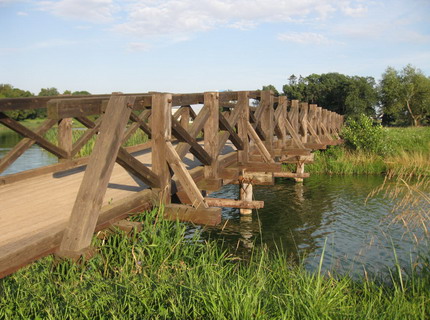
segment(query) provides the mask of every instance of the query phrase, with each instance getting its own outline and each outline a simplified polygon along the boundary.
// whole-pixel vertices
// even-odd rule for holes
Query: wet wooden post
[[[69,160],[71,159],[71,155],[73,142],[72,131],[72,118],[63,118],[58,121],[58,130],[57,132],[58,146],[62,149],[67,153],[67,158],[59,158],[60,163],[62,161]]]
[[[171,180],[169,168],[167,163],[166,144],[171,138],[171,118],[172,94],[156,93],[152,95],[152,115],[151,119],[152,137],[152,171],[159,177],[160,183],[160,188],[153,189],[162,204],[169,204],[171,200]]]
[[[204,92],[204,104],[209,110],[209,117],[204,126],[204,148],[212,159],[212,163],[209,165],[205,165],[204,169],[204,173],[205,179],[210,180],[218,180],[218,172],[219,164],[218,160],[219,140],[219,92]]]
[[[238,122],[238,134],[243,142],[243,150],[238,150],[238,160],[240,164],[244,165],[248,162],[249,156],[249,144],[247,124],[249,121],[249,99],[247,91],[238,92],[238,97],[237,108],[240,108],[240,114]]]
[[[68,224],[66,228],[57,255],[77,259],[82,255],[87,255],[100,211],[117,155],[123,139],[124,131],[134,104],[135,96],[112,95],[107,106],[105,117],[100,128],[100,134],[97,139],[77,195]]]
[[[259,108],[262,108],[260,122],[261,120],[261,127],[263,131],[266,135],[266,139],[264,140],[264,144],[267,150],[272,154],[273,148],[274,125],[273,120],[274,113],[273,104],[273,92],[266,90],[261,92],[261,99]]]

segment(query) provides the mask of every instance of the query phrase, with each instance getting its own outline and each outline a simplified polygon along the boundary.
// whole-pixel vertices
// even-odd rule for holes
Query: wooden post
[[[97,139],[83,178],[68,224],[65,230],[58,254],[61,256],[69,257],[75,259],[86,253],[91,243],[92,238],[108,184],[122,140],[125,128],[135,101],[135,96],[112,95],[107,106],[105,117],[100,129],[100,134]]]
[[[308,103],[306,103],[302,102],[300,105],[300,116],[299,120],[302,132],[302,141],[303,143],[307,143],[308,137],[308,128],[307,124],[308,112]]]
[[[291,108],[289,114],[289,116],[290,122],[294,129],[297,134],[299,134],[299,109],[298,111],[299,105],[299,101],[297,100],[292,100],[291,103]]]
[[[247,124],[249,121],[249,101],[248,92],[244,91],[238,93],[238,102],[236,107],[241,109],[238,124],[238,133],[243,143],[243,150],[238,150],[238,159],[240,164],[246,164],[249,159],[248,154],[249,156],[249,142],[247,130],[248,130]]]
[[[59,161],[62,161],[71,159],[71,155],[73,142],[72,135],[72,118],[64,118],[58,121],[58,146],[64,150],[67,154],[67,158],[59,158]]]
[[[204,175],[206,179],[218,179],[218,156],[219,140],[218,136],[219,128],[219,93],[215,92],[204,92],[204,104],[208,107],[210,115],[204,126],[204,147],[207,152],[212,158],[212,164],[205,166],[204,171]]]
[[[169,167],[167,163],[166,145],[166,141],[169,141],[171,137],[171,116],[172,94],[156,93],[152,95],[152,115],[151,120],[152,142],[152,169],[155,174],[159,176],[160,184],[160,188],[154,189],[155,193],[159,195],[159,201],[163,204],[169,204],[171,200],[171,179]]]
[[[287,123],[286,125],[287,117],[287,105],[288,101],[286,96],[279,96],[278,108],[280,108],[280,113],[279,117],[280,117],[278,124],[279,123],[280,128],[282,135],[281,145],[281,149],[285,149],[287,144]]]
[[[304,162],[301,161],[297,162],[296,173],[296,174],[300,175],[304,175],[304,169],[305,165]],[[296,182],[303,182],[303,178],[294,178]]]
[[[183,108],[181,115],[180,123],[182,127],[188,130],[189,123],[190,119],[190,106],[183,106],[180,108]]]
[[[260,121],[262,130],[266,134],[266,138],[264,144],[269,153],[272,153],[273,149],[274,127],[273,118],[274,114],[273,103],[273,95],[271,91],[266,90],[261,92],[261,100],[259,108],[262,108],[261,113]]]
[[[253,187],[251,183],[245,179],[241,179],[239,186],[240,190],[240,200],[245,201],[252,201],[253,199]],[[245,215],[253,214],[252,213],[252,209],[247,209],[241,208],[240,210],[240,214]],[[241,176],[243,176],[243,172],[242,170]]]

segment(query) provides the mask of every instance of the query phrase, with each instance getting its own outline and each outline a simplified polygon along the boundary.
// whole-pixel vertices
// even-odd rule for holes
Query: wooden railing
[[[0,184],[6,184],[31,177],[84,165],[88,165],[59,251],[66,256],[78,255],[89,246],[115,161],[151,188],[156,200],[168,206],[174,192],[185,205],[199,213],[212,210],[215,205],[227,206],[228,202],[206,197],[201,190],[211,191],[219,189],[223,183],[239,180],[248,184],[246,172],[270,172],[274,176],[294,177],[300,179],[304,177],[303,167],[312,150],[324,148],[328,145],[340,143],[339,135],[343,122],[343,116],[314,105],[294,100],[290,101],[284,96],[275,97],[271,91],[241,91],[237,92],[210,92],[191,94],[152,93],[148,94],[120,94],[74,97],[59,96],[53,97],[13,99],[0,99],[0,123],[22,135],[23,139],[0,160],[0,174],[35,143],[59,158],[58,164],[0,177]],[[47,118],[38,128],[31,130],[7,116],[7,111],[46,107]],[[142,130],[150,138],[149,142],[126,148],[122,146],[136,130]],[[152,167],[150,168],[135,158],[131,153],[151,148],[152,154]],[[75,158],[79,151],[94,135],[98,135],[91,157]],[[196,169],[188,170],[182,161],[189,151],[201,162],[198,175]],[[87,129],[76,142],[72,141],[72,118],[83,124]],[[44,138],[45,133],[56,125],[57,129],[58,144],[53,143]],[[298,170],[294,173],[282,173],[281,163],[295,163]],[[259,205],[246,198],[244,204],[229,204],[248,209]],[[228,142],[235,151],[226,154],[222,152]],[[99,116],[96,120],[90,120],[89,116]],[[172,190],[172,181],[176,182],[175,190]],[[173,115],[172,107],[179,107]],[[202,108],[197,111],[196,105]],[[176,213],[182,210],[176,208]]]

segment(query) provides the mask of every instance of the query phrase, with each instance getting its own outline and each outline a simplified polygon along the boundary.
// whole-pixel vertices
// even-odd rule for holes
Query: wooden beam
[[[66,159],[71,159],[71,153],[73,144],[72,129],[72,118],[62,118],[58,123],[58,135],[57,133],[58,146],[62,149],[67,153],[67,155]]]
[[[271,92],[266,90],[261,92],[261,99],[259,108],[262,108],[260,119],[261,126],[262,130],[266,135],[266,139],[264,140],[264,144],[268,152],[271,153],[273,148],[274,132],[274,127],[273,118],[274,114],[273,103],[273,96]]]
[[[219,141],[218,137],[219,125],[219,94],[216,92],[205,92],[204,97],[204,103],[208,108],[210,115],[206,122],[204,126],[204,147],[212,159],[211,165],[206,165],[204,171],[205,169],[205,178],[214,179],[219,178],[217,177],[218,171],[218,159]]]
[[[248,201],[232,199],[218,198],[211,198],[205,197],[205,201],[208,203],[209,207],[228,207],[232,208],[251,209],[260,209],[264,207],[264,201]]]
[[[2,158],[0,160],[0,173],[4,171],[18,158],[36,142],[29,138],[23,138]],[[43,136],[57,121],[50,119],[46,119],[34,132],[40,136]]]
[[[71,153],[71,157],[74,157],[79,151],[93,136],[99,132],[100,126],[104,116],[100,116],[93,124],[92,128],[85,131],[73,145],[72,148]]]
[[[182,187],[190,198],[192,202],[193,206],[197,208],[201,206],[206,208],[208,207],[204,200],[202,195],[200,191],[177,153],[170,141],[166,141],[166,158],[169,165],[172,169],[177,177]]]
[[[150,116],[151,112],[150,110],[144,110],[138,115],[136,115],[139,121],[138,122],[134,122],[128,127],[124,135],[123,139],[123,143],[126,143],[136,131],[140,128],[148,135],[149,140],[151,136],[146,132],[142,129],[142,125],[141,122],[145,124],[148,131],[151,132],[150,128],[149,127],[145,122],[148,118]],[[130,118],[133,122],[133,117],[132,115],[135,115],[132,111]]]
[[[150,127],[144,120],[146,120],[150,115],[151,114],[149,110],[148,111],[144,111],[141,117],[140,117],[133,113],[131,113],[130,118],[133,121],[139,124],[139,127],[147,134],[149,139],[152,137],[152,131]]]
[[[156,190],[162,204],[166,204],[170,203],[171,193],[171,178],[168,164],[167,163],[167,158],[166,141],[170,140],[171,136],[171,118],[172,96],[169,94],[154,93],[152,100],[152,118],[151,122],[152,140],[152,171],[160,178],[160,189]]]
[[[230,140],[235,146],[238,150],[243,150],[244,146],[244,142],[242,140],[232,127],[227,119],[223,116],[221,112],[219,112],[219,121],[220,129],[228,131]]]
[[[57,119],[79,117],[91,115],[95,115],[102,114],[106,109],[108,102],[107,98],[104,99],[88,97],[83,98],[69,99],[53,99],[48,102],[47,107],[47,112],[48,118],[53,119]]]
[[[106,111],[106,119],[115,119],[115,121],[103,121],[100,130],[101,132],[96,142],[95,146],[85,173],[67,226],[60,247],[59,254],[68,257],[75,257],[84,253],[90,245],[104,197],[122,139],[123,133],[129,117],[131,110],[130,106],[134,105],[135,97],[129,97],[118,95],[113,95],[110,99]]]
[[[171,122],[172,124],[172,133],[179,141],[188,143],[191,146],[190,151],[202,164],[206,165],[210,165],[213,159],[203,147],[198,143],[196,139],[192,137],[184,127],[172,116]]]
[[[151,170],[125,150],[124,148],[120,147],[118,153],[116,161],[119,164],[130,173],[152,188],[160,188],[160,181],[158,176]]]
[[[249,150],[249,140],[247,132],[247,124],[249,120],[249,103],[248,92],[243,91],[238,93],[238,99],[237,108],[240,109],[240,115],[238,121],[238,133],[243,143],[243,149],[238,151],[238,161],[243,164],[245,164],[248,162]]]
[[[170,220],[177,220],[185,222],[190,222],[196,224],[202,225],[215,226],[221,223],[221,208],[202,208],[204,207],[195,208],[188,205],[180,204],[169,204],[164,207],[164,218]]]
[[[258,120],[257,119],[251,111],[249,114],[250,117],[249,120],[252,124],[253,127],[262,141],[266,140],[266,135],[263,130],[262,130],[260,121]]]
[[[269,152],[266,148],[266,147],[260,139],[256,132],[250,123],[249,122],[247,123],[248,129],[248,134],[252,141],[253,140],[254,141],[257,147],[267,163],[273,163],[275,162]]]
[[[10,118],[4,113],[0,112],[0,122],[9,128],[21,135],[25,137],[33,140],[40,146],[48,151],[52,153],[59,158],[67,158],[67,152],[64,150],[49,142],[40,135],[36,133],[14,120]]]
[[[279,178],[277,177],[286,178],[306,178],[310,177],[310,174],[308,173],[302,173],[284,172],[275,172],[274,175],[274,177]]]

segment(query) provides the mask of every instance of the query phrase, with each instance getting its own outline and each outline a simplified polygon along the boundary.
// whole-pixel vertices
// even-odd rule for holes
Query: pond
[[[254,186],[254,196],[256,200],[264,200],[265,208],[258,210],[254,210],[252,215],[242,217],[236,209],[223,208],[223,222],[219,227],[205,228],[190,226],[187,233],[192,234],[197,230],[201,231],[203,238],[217,239],[224,242],[236,254],[245,256],[251,252],[253,246],[265,245],[272,250],[282,250],[295,261],[302,260],[309,271],[317,270],[324,250],[323,269],[359,276],[363,275],[365,269],[368,274],[388,274],[388,269],[395,265],[395,253],[400,266],[409,267],[421,250],[428,253],[428,244],[425,240],[417,244],[416,239],[400,225],[392,222],[394,203],[380,195],[367,199],[369,193],[383,183],[383,176],[340,176],[312,175],[303,183],[296,183],[292,180],[278,178],[274,186]],[[58,162],[57,158],[35,145],[2,174],[8,174]],[[8,131],[0,135],[0,158],[21,139],[17,134]],[[210,197],[238,198],[238,185],[227,185],[217,192]],[[423,235],[416,231],[418,238]]]

